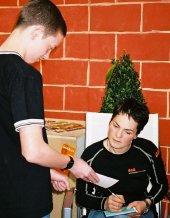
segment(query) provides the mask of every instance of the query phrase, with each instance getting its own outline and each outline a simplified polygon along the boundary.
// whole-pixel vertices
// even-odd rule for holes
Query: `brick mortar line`
[[[67,110],[57,110],[45,109],[45,112],[59,112],[72,113],[80,114],[81,113],[85,113],[88,111],[81,111]]]
[[[143,2],[141,5],[141,16],[140,19],[141,17],[140,24],[140,32],[143,32]]]
[[[44,83],[43,86],[59,87],[71,87],[76,88],[74,87],[87,88],[105,88],[105,85],[100,85],[102,86],[98,85],[93,85],[95,86],[89,85],[84,85],[74,84],[76,85],[72,84],[50,84]],[[162,92],[168,92],[169,94],[170,90],[170,89],[162,89],[146,88],[142,88],[142,90],[148,91],[152,91],[159,92],[157,91]]]
[[[62,6],[67,7],[74,7],[81,6],[79,7],[88,6],[112,6],[117,5],[115,6],[120,5],[138,5],[145,4],[143,5],[152,4],[170,4],[170,1],[164,0],[165,1],[157,2],[153,1],[145,2],[130,2],[132,1],[126,2],[122,2],[104,3],[106,2],[102,3],[88,3],[80,4],[82,3],[72,4],[67,4],[66,5],[65,0],[63,4],[54,4],[60,7]],[[20,4],[19,5],[19,0],[17,0],[16,5],[7,6],[9,5],[0,6],[0,8],[21,8],[24,6]]]
[[[170,95],[168,91],[167,96],[167,117],[170,117],[170,116],[169,112],[170,114],[169,109],[170,111],[169,104],[170,104],[169,99]]]
[[[170,89],[161,89],[147,88],[143,88],[142,86],[142,90],[149,91],[162,92],[170,92]]]
[[[170,117],[166,118],[167,117],[159,117],[159,120],[166,120],[170,121]]]
[[[85,31],[73,31],[67,32],[67,35],[83,34],[101,34],[106,35],[106,34],[110,35],[114,34],[117,35],[115,34],[119,35],[132,34],[130,35],[139,34],[160,34],[158,33],[163,34],[161,33],[166,34],[170,34],[170,31],[168,30],[158,30],[142,31],[143,32],[139,31],[99,31],[89,30],[91,31],[87,30],[83,30]]]
[[[132,35],[136,34],[141,35],[148,34],[146,35],[151,34],[170,34],[170,31],[164,31],[166,30],[160,31],[162,30],[142,31],[144,32],[136,31],[122,31],[124,32],[120,31],[121,32],[115,31],[92,31],[84,30],[86,31],[81,31],[67,32],[67,35],[73,35],[86,34],[90,34],[88,35],[94,34],[98,35],[99,34],[104,35],[108,34],[106,35]],[[0,32],[0,35],[6,35],[11,34],[11,32]]]
[[[88,62],[86,61],[95,62],[111,62],[112,58],[110,59],[97,59],[93,58],[91,59],[85,58],[87,59],[83,58],[75,58],[71,57],[59,58],[55,57],[57,58],[50,58],[44,61],[47,61],[45,62],[52,61],[81,61]],[[155,60],[131,60],[135,63],[140,63],[138,62],[145,63],[170,63],[170,60],[166,61],[168,60],[161,60],[163,61],[157,60],[159,61]]]
[[[55,110],[49,109],[45,109],[46,112],[59,112],[72,113],[85,113],[89,111],[83,111],[69,110],[57,110],[53,109]],[[170,120],[170,118],[159,118],[159,120]],[[170,145],[167,145],[161,146],[160,144],[161,147],[168,148],[170,149],[170,146],[169,148]]]
[[[75,88],[97,88],[95,89],[100,88],[105,88],[105,85],[101,86],[94,86],[80,85],[66,84],[58,85],[60,84],[43,84],[44,87],[61,87],[65,88],[69,87],[70,89],[70,87]]]

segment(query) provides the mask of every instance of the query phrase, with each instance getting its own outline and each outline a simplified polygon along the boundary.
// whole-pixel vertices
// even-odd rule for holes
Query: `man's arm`
[[[22,154],[28,162],[37,164],[45,167],[54,168],[58,168],[62,169],[66,167],[70,159],[67,155],[64,155],[58,152],[51,148],[48,144],[44,142],[42,134],[42,127],[34,125],[30,126],[28,126],[21,128],[19,133],[20,135],[21,144],[21,148]],[[96,174],[92,168],[84,161],[80,159],[75,157],[74,160],[74,164],[70,171],[75,177],[85,179],[83,180],[94,182],[94,183],[98,181],[98,178]]]

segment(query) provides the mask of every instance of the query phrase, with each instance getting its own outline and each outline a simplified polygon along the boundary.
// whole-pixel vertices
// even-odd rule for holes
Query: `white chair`
[[[108,136],[107,135],[108,127],[112,114],[108,113],[86,112],[86,147],[93,143],[103,139]],[[158,114],[150,114],[149,116],[149,120],[145,127],[141,132],[138,137],[142,137],[147,139],[151,141],[158,147]]]
[[[112,114],[108,113],[86,112],[86,138],[85,147],[86,147],[94,143],[107,137],[107,134],[109,122],[111,118]],[[139,136],[147,139],[151,141],[158,147],[158,114],[150,114],[149,116],[149,120],[146,126],[145,127],[139,135]],[[78,206],[77,213],[77,218],[81,218],[81,216],[86,214],[86,210],[84,209],[80,209]],[[161,203],[157,203],[156,206],[159,217],[159,218],[163,217],[161,215]],[[68,216],[63,216],[63,218],[70,218],[71,216],[72,215]],[[149,186],[148,189],[150,188]],[[71,214],[71,209],[70,212]]]

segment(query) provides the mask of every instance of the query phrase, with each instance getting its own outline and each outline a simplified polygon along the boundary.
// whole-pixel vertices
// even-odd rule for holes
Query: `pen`
[[[112,192],[112,195],[120,199],[121,200],[122,200],[119,196]],[[124,207],[125,204],[126,203],[122,203]]]

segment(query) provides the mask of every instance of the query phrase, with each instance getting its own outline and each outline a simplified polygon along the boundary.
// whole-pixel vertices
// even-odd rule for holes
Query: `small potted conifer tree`
[[[106,84],[105,95],[102,100],[102,105],[100,111],[100,112],[105,113],[112,113],[113,110],[116,104],[125,99],[128,98],[132,97],[139,101],[139,102],[146,103],[144,98],[142,92],[141,86],[138,73],[134,70],[134,65],[130,59],[130,55],[124,52],[122,56],[118,59],[113,59],[112,61],[112,65],[108,72],[106,76]]]

